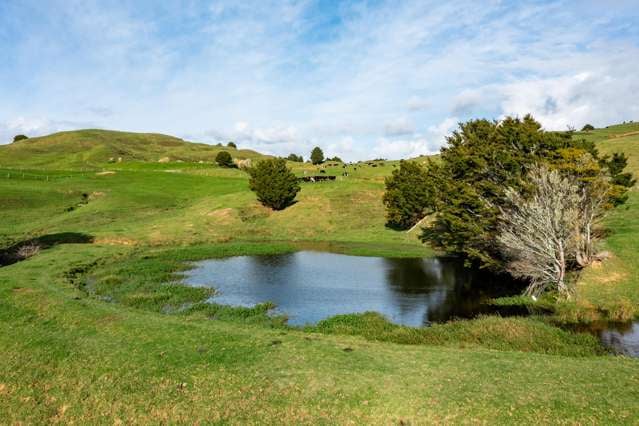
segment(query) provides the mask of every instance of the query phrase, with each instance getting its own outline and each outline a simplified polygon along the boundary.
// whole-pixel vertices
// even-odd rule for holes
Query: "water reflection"
[[[614,323],[608,322],[595,322],[588,324],[575,327],[575,331],[584,332],[588,332],[599,337],[604,346],[608,347],[614,353],[634,357],[639,357],[639,322]]]
[[[503,277],[495,277],[470,271],[454,259],[446,258],[410,259],[363,257],[305,251],[291,254],[268,256],[245,256],[199,262],[194,270],[188,273],[187,283],[214,287],[218,291],[212,300],[216,303],[247,306],[268,301],[274,302],[280,311],[289,316],[289,323],[296,325],[313,323],[337,314],[373,311],[382,313],[395,323],[416,326],[445,321],[455,317],[469,318],[490,310],[482,302],[497,295],[514,294],[520,289],[513,282]]]

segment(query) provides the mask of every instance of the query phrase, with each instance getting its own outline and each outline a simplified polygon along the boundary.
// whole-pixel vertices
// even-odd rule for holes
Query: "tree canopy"
[[[293,153],[291,153],[286,159],[293,162],[304,162],[304,160],[302,156],[301,155],[297,155]]]
[[[231,141],[230,140],[227,144],[227,148],[228,147],[232,148],[237,149],[237,147],[236,143],[235,143]]]
[[[324,156],[323,152],[320,147],[316,147],[312,150],[310,158],[312,163],[312,164],[316,165],[324,162]]]
[[[285,159],[277,158],[260,161],[255,167],[248,169],[250,177],[249,182],[250,189],[256,193],[259,201],[264,205],[275,210],[281,210],[292,204],[300,188],[297,178],[287,166]]]
[[[610,202],[622,202],[632,177],[623,173],[625,156],[600,157],[593,143],[573,137],[573,132],[547,132],[528,114],[523,119],[508,117],[500,121],[472,120],[461,124],[448,138],[439,158],[428,163],[423,174],[398,170],[387,182],[387,195],[385,199],[388,217],[405,228],[413,224],[418,216],[433,212],[433,220],[423,228],[421,238],[438,249],[463,256],[468,262],[500,270],[504,268],[504,259],[496,241],[501,213],[510,205],[505,191],[513,191],[525,197],[533,189],[526,175],[536,165],[544,165],[575,177],[585,189],[603,174],[611,181]],[[425,191],[407,183],[411,180],[423,182],[429,189]]]
[[[28,136],[24,135],[25,134],[21,134],[14,136],[13,141],[13,142],[17,142],[19,141],[28,139]]]
[[[383,199],[386,209],[387,225],[392,228],[405,229],[412,227],[428,214],[432,213],[432,207],[434,203],[434,188],[430,181],[430,177],[427,170],[415,162],[402,160],[398,168],[392,171],[392,175],[385,180],[386,190]]]
[[[229,168],[234,166],[233,160],[230,154],[226,151],[220,151],[217,155],[215,160],[217,164],[221,167],[224,167]]]

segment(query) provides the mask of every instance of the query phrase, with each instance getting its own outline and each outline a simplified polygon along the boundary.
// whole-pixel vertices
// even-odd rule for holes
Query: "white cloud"
[[[0,27],[8,37],[0,37],[0,59],[12,67],[0,67],[0,87],[4,98],[0,106],[1,138],[13,137],[8,125],[22,117],[40,117],[32,133],[79,127],[105,127],[125,130],[162,132],[209,142],[237,140],[242,146],[283,155],[293,152],[304,154],[317,144],[332,154],[357,159],[378,155],[389,157],[435,151],[458,120],[532,112],[548,129],[563,129],[569,124],[578,127],[587,121],[598,126],[638,118],[636,64],[639,60],[639,41],[636,30],[637,13],[632,4],[507,2],[432,2],[419,0],[342,3],[339,7],[325,8],[312,1],[219,1],[203,6],[193,2],[150,7],[142,1],[122,4],[60,2],[56,4],[26,0],[7,4],[0,17]]]
[[[636,119],[639,115],[639,103],[635,100],[639,89],[639,82],[635,78],[595,71],[554,78],[527,80],[509,84],[500,88],[503,97],[501,107],[504,114],[517,115],[521,116],[529,112],[548,129],[565,129],[570,126],[579,128],[588,123],[598,126],[604,126],[612,123]],[[621,63],[617,66],[632,68],[629,63]]]
[[[409,121],[406,117],[400,117],[389,122],[385,124],[384,131],[385,135],[389,137],[397,136],[401,136],[408,135],[414,133],[415,129],[413,123]]]
[[[18,117],[4,122],[0,122],[0,144],[6,144],[12,142],[14,136],[20,134],[24,134],[30,137],[36,137],[62,131],[83,128],[95,127],[88,122],[56,121],[49,120],[45,118],[38,118]]]
[[[432,107],[432,104],[426,99],[416,96],[412,96],[407,102],[406,108],[410,111],[419,111],[428,109]]]

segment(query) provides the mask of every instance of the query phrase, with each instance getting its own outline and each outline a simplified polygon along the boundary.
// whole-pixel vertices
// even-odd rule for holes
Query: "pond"
[[[639,322],[613,323],[609,323],[605,322],[601,323],[596,322],[591,324],[575,328],[575,331],[588,332],[598,337],[604,346],[608,347],[614,353],[634,357],[639,357]]]
[[[494,297],[516,294],[521,291],[521,286],[503,276],[500,277],[467,269],[457,260],[450,258],[388,258],[351,256],[323,252],[303,251],[282,255],[242,256],[198,262],[195,269],[187,273],[186,284],[216,288],[216,294],[210,301],[221,304],[240,306],[252,306],[259,303],[274,302],[278,312],[287,315],[292,325],[314,324],[329,317],[340,314],[374,311],[381,313],[394,323],[412,326],[421,326],[457,318],[471,318],[483,313],[495,313],[497,308],[484,304],[486,300]],[[510,314],[502,309],[501,314]]]
[[[473,318],[480,314],[525,315],[529,313],[524,307],[497,307],[485,303],[491,298],[521,294],[522,285],[503,275],[495,275],[466,268],[456,259],[443,257],[423,258],[390,258],[351,256],[317,251],[301,251],[295,253],[276,255],[242,256],[196,262],[194,269],[186,273],[185,284],[215,288],[216,293],[209,301],[220,304],[238,306],[253,306],[260,303],[273,302],[277,305],[276,313],[287,315],[290,325],[314,324],[333,315],[373,311],[381,313],[394,323],[418,327],[459,318]],[[572,329],[573,331],[588,332],[599,337],[602,343],[616,353],[639,358],[639,323],[614,324],[608,323],[596,323]]]

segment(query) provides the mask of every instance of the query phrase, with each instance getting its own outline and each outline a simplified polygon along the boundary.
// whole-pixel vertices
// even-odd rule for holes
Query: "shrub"
[[[587,124],[583,126],[582,131],[590,131],[595,130],[595,128],[594,126],[590,124]]]
[[[297,155],[293,153],[292,153],[286,158],[288,161],[304,163],[304,161],[303,157],[301,155]]]
[[[230,141],[227,143],[227,147],[237,149],[237,145],[234,142]]]
[[[215,162],[221,167],[223,167],[230,168],[234,166],[234,164],[231,155],[226,151],[222,151],[217,154]]]
[[[264,205],[275,210],[282,210],[292,203],[300,189],[298,181],[296,177],[286,165],[286,160],[278,158],[262,161],[248,170],[250,177],[249,183],[250,189],[256,193],[259,201]]]
[[[324,160],[324,156],[323,152],[320,147],[316,147],[312,150],[310,158],[312,163],[312,164],[317,165],[317,164],[321,164]]]
[[[428,214],[433,212],[427,207],[432,204],[433,194],[433,185],[429,184],[429,178],[425,169],[415,162],[407,161],[401,161],[399,169],[393,170],[392,176],[386,178],[386,191],[383,198],[383,202],[386,207],[387,226],[399,229],[407,229],[415,225]]]
[[[17,142],[19,141],[28,139],[28,136],[21,134],[15,136],[14,135],[13,142]]]

